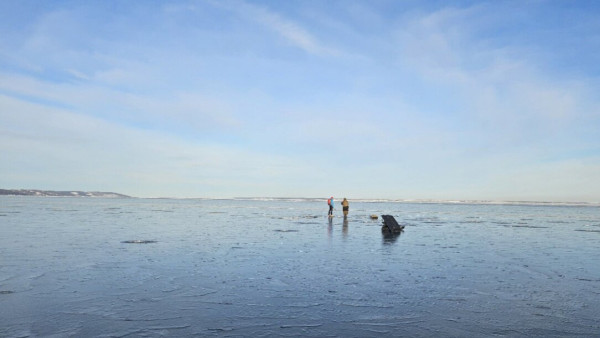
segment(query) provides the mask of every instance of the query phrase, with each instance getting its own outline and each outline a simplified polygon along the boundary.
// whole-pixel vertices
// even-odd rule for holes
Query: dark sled
[[[382,232],[391,233],[399,233],[403,231],[404,227],[404,225],[402,225],[398,224],[398,223],[393,216],[389,215],[383,215],[381,216],[383,220]]]

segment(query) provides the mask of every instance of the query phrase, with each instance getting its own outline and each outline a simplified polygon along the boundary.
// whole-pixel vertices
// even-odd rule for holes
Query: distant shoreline
[[[55,191],[47,190],[25,189],[0,189],[0,196],[23,196],[46,197],[74,197],[107,198],[132,198],[129,196],[112,192],[101,192],[93,191],[95,192],[75,191]]]

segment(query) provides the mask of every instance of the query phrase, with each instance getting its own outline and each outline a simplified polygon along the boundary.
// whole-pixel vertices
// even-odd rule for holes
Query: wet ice
[[[0,215],[0,336],[325,336],[435,336],[452,337],[475,336],[595,336],[600,330],[597,320],[600,310],[599,233],[600,218],[597,207],[556,206],[377,203],[351,202],[351,217],[327,219],[325,201],[290,200],[286,201],[100,199],[1,197]],[[381,221],[369,219],[371,214],[391,214],[406,227],[404,233],[389,238],[380,232]]]

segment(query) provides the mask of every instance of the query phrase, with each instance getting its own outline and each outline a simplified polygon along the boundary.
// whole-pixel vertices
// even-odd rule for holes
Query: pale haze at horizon
[[[600,65],[597,61],[600,50],[600,3],[547,1],[526,2],[504,1],[199,1],[137,2],[8,1],[0,3],[0,188],[17,189],[112,191],[140,197],[309,197],[419,199],[511,200],[600,202]]]

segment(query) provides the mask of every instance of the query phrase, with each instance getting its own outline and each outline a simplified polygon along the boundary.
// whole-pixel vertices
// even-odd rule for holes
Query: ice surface
[[[326,202],[310,200],[193,200],[49,198],[0,196],[0,337],[55,336],[144,337],[171,336],[304,336],[325,337],[408,336],[412,337],[521,336],[600,336],[600,298],[600,209],[587,206],[433,204],[350,201],[350,216],[328,219]],[[383,236],[380,230],[381,220],[370,220],[371,214],[390,214],[407,227],[399,236]]]

